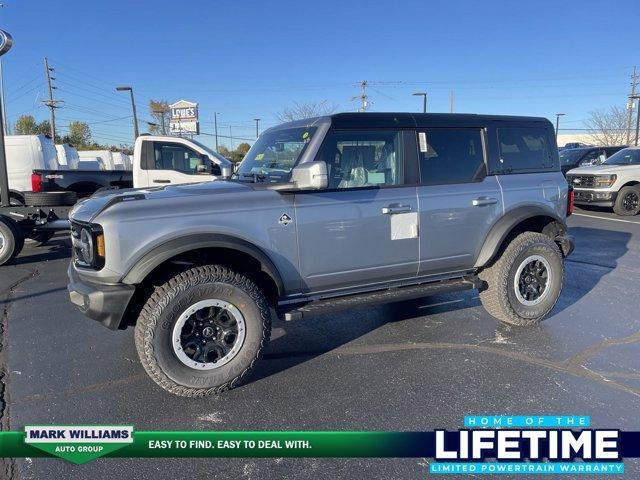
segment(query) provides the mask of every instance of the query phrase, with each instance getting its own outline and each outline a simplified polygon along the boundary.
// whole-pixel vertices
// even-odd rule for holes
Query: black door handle
[[[164,184],[171,183],[171,181],[167,179],[156,179],[152,181],[155,183],[159,183]]]

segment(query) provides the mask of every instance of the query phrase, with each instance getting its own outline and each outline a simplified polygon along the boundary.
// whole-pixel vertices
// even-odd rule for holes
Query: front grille
[[[591,175],[568,175],[568,183],[575,188],[593,188],[595,185],[595,176]]]

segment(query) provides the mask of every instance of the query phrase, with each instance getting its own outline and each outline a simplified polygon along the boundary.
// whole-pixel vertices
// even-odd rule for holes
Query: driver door
[[[295,193],[295,220],[298,232],[299,252],[299,267],[305,291],[312,293],[356,287],[360,288],[395,280],[415,277],[418,269],[418,252],[419,244],[417,195],[415,181],[410,181],[405,162],[412,149],[405,149],[405,133],[401,130],[348,130],[344,131],[329,131],[316,158],[328,164],[329,184],[326,190]]]
[[[153,141],[153,161],[150,166],[147,171],[148,179],[148,186],[158,186],[170,184],[180,184],[206,181],[215,179],[210,175],[202,174],[211,171],[211,162],[207,157],[183,144],[170,142],[163,142]],[[149,161],[146,165],[149,167]]]

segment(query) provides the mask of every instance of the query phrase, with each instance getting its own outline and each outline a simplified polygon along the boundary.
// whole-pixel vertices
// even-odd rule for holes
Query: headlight
[[[82,228],[80,236],[80,241],[79,250],[80,258],[83,263],[87,265],[93,265],[94,260],[95,256],[94,251],[94,245],[92,233],[86,228]]]
[[[613,174],[611,175],[599,175],[595,176],[594,182],[594,186],[597,187],[603,188],[610,187],[614,184],[617,178],[617,175]]]
[[[75,262],[78,266],[99,269],[104,265],[105,249],[104,236],[100,226],[96,225],[81,225],[72,223],[71,230]]]

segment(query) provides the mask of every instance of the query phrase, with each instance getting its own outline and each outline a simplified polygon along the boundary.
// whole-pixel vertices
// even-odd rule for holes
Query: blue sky
[[[640,65],[640,9],[636,1],[484,1],[288,1],[247,1],[241,0],[189,1],[6,0],[0,12],[0,25],[14,36],[14,47],[3,59],[7,112],[11,123],[21,114],[32,114],[38,119],[47,118],[48,112],[41,102],[45,93],[43,57],[48,56],[55,71],[58,98],[66,102],[58,112],[58,122],[63,130],[71,119],[89,122],[96,140],[108,143],[126,143],[132,135],[128,97],[113,90],[117,84],[133,85],[141,119],[149,118],[147,104],[150,98],[174,101],[184,98],[200,103],[201,131],[213,133],[213,111],[219,111],[219,134],[242,138],[253,138],[255,130],[253,118],[260,117],[264,127],[277,123],[274,114],[293,102],[328,101],[344,111],[356,110],[357,81],[368,79],[372,111],[420,111],[421,100],[410,93],[428,91],[430,111],[444,112],[449,110],[449,92],[454,91],[456,112],[516,114],[554,117],[556,112],[564,112],[563,126],[582,129],[582,121],[591,110],[625,104],[633,65]],[[199,139],[211,145],[213,137],[201,135]]]

